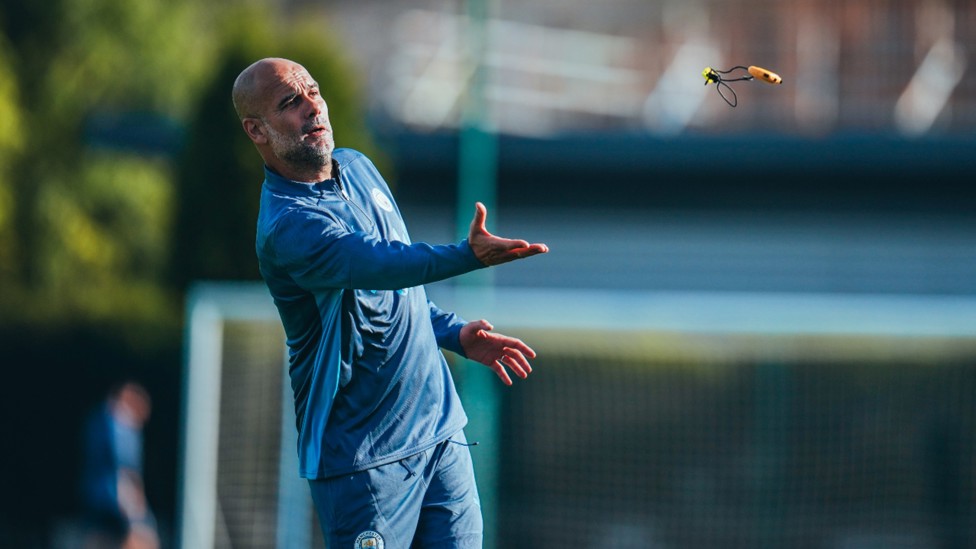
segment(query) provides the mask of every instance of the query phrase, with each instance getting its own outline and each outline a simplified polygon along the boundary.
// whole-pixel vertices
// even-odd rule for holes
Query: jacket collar
[[[300,182],[289,179],[282,176],[265,164],[264,168],[265,176],[265,184],[273,191],[296,196],[319,196],[327,192],[335,192],[337,185],[337,180],[335,177],[316,183],[312,183]],[[338,176],[338,164],[333,159],[333,174]]]

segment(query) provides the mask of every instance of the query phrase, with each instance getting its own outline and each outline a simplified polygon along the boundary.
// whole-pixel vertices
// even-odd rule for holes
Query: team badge
[[[361,533],[356,539],[355,542],[354,549],[384,549],[385,544],[382,536],[377,532],[369,530]]]
[[[393,206],[391,202],[387,196],[381,191],[377,188],[372,188],[371,195],[373,199],[380,208],[388,212],[393,212]]]

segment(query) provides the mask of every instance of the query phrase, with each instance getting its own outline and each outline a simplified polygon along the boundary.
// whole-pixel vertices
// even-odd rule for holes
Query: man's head
[[[287,59],[267,58],[253,63],[238,75],[233,88],[233,102],[245,132],[255,145],[267,165],[284,176],[299,181],[319,181],[331,176],[331,160],[334,142],[326,104],[320,93],[318,84],[301,65]]]
[[[149,393],[141,384],[133,381],[125,381],[113,389],[110,396],[112,414],[120,421],[135,429],[141,428],[151,415],[151,399]]]

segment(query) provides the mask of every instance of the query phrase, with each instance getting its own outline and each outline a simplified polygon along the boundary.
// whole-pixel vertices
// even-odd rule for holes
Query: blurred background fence
[[[904,342],[826,340],[814,342],[782,338],[749,341],[753,350],[777,348],[778,358],[738,357],[708,337],[683,350],[679,359],[650,351],[622,357],[621,349],[632,346],[674,346],[673,336],[614,335],[585,351],[568,352],[565,342],[542,346],[537,383],[504,396],[505,447],[502,451],[498,547],[533,547],[544,545],[583,547],[675,548],[679,547],[902,548],[971,547],[976,541],[973,499],[973,416],[969,403],[976,379],[971,348],[961,356],[927,357],[915,354],[927,345],[911,342],[899,358],[866,358],[859,346],[885,345],[887,352],[903,349]],[[806,349],[795,354],[788,348],[833,347],[832,357],[822,357]]]
[[[472,318],[472,311],[483,311],[501,331],[522,335],[539,353],[531,379],[507,389],[470,391],[470,367],[450,356],[469,409],[479,409],[497,397],[498,433],[473,449],[476,467],[499,472],[478,481],[490,518],[485,527],[494,547],[523,548],[543,546],[651,548],[721,547],[862,548],[964,548],[976,544],[976,444],[976,411],[970,401],[976,386],[976,300],[875,295],[849,299],[820,294],[774,294],[495,289],[489,292],[434,285],[434,300]],[[180,537],[183,547],[312,547],[321,545],[305,484],[294,476],[294,416],[281,369],[283,338],[263,286],[201,285],[192,293]],[[486,431],[474,419],[468,432]]]

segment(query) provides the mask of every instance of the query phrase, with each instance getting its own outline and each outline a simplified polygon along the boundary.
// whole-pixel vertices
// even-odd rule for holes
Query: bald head
[[[268,166],[283,175],[297,181],[321,181],[331,175],[331,156],[334,146],[327,105],[320,92],[318,84],[303,66],[291,60],[279,58],[266,58],[255,62],[241,72],[235,81],[232,92],[233,103],[244,130]]]
[[[232,93],[233,104],[240,119],[251,117],[260,117],[262,110],[265,106],[261,103],[267,100],[273,86],[281,82],[285,75],[296,72],[308,73],[301,65],[290,60],[281,58],[264,58],[253,63],[242,71],[235,80]]]

